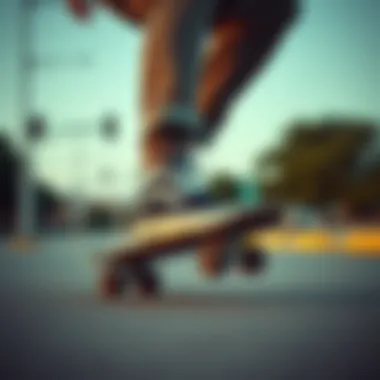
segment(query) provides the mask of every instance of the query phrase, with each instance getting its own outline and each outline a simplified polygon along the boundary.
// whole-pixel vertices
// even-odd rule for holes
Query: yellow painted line
[[[311,253],[322,251],[328,249],[331,245],[331,236],[321,231],[308,231],[301,233],[296,233],[292,238],[290,244],[297,248],[298,250],[302,250],[306,252]]]
[[[335,253],[358,256],[375,257],[380,257],[380,227],[375,228],[356,228],[349,231],[339,230],[307,229],[271,230],[258,233],[252,233],[247,236],[246,244],[249,246],[261,245],[264,249],[282,251],[290,250],[293,252],[305,255],[314,254],[333,254]]]
[[[344,244],[349,254],[360,253],[364,255],[375,255],[380,256],[380,229],[373,229],[367,228],[365,229],[358,229],[346,235]]]
[[[263,231],[257,234],[255,233],[250,234],[247,238],[247,245],[259,245],[267,248],[268,249],[277,249],[277,247],[282,247],[282,249],[286,248],[289,244],[292,238],[290,233],[286,233],[282,231],[276,230],[266,230],[268,231]]]
[[[277,231],[273,234],[269,233],[264,234],[255,241],[259,241],[262,246],[268,249],[275,249],[283,252],[296,250],[301,251],[305,254],[318,254],[322,251],[326,250],[331,247],[331,241],[330,236],[321,231],[305,231],[302,233],[292,230],[286,231]],[[255,240],[250,240],[253,245]],[[254,239],[254,235],[250,237]]]

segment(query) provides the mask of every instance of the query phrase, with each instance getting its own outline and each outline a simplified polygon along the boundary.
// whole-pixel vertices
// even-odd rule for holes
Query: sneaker
[[[205,187],[190,160],[179,160],[168,167],[151,174],[144,182],[138,193],[138,198],[136,204],[136,217],[142,217],[164,213],[174,213],[196,208],[204,208],[214,204],[214,199]]]
[[[137,216],[145,216],[160,213],[166,213],[182,211],[188,208],[201,207],[208,205],[212,203],[212,199],[201,180],[189,155],[179,151],[178,154],[168,165],[168,167],[162,168],[151,174],[144,182],[139,192],[138,199],[136,203]],[[156,115],[150,115],[146,121],[150,125],[157,125],[153,133],[161,134],[178,140],[178,146],[183,145],[184,142],[191,144],[196,141],[200,133],[202,122],[194,109],[177,104],[162,110]]]

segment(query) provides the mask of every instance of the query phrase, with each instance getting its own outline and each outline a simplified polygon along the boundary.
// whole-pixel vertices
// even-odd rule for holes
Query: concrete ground
[[[102,301],[96,296],[96,282],[97,268],[91,259],[93,249],[108,245],[115,236],[93,236],[76,240],[52,238],[46,239],[37,246],[34,252],[12,254],[2,242],[0,260],[0,358],[0,378],[5,380],[22,379],[71,379],[129,379],[199,380],[204,379],[315,380],[326,379],[380,379],[380,373],[380,275],[380,261],[342,258],[337,256],[299,257],[293,255],[269,257],[268,272],[257,278],[242,278],[233,272],[222,279],[211,281],[199,278],[191,256],[182,256],[161,262],[158,268],[165,283],[165,294],[162,300],[142,301],[131,295],[117,301]]]

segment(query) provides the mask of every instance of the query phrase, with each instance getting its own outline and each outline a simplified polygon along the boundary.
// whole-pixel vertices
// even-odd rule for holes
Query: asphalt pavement
[[[111,244],[117,237],[101,235],[79,239],[57,238],[44,239],[33,251],[21,253],[10,252],[5,242],[1,243],[0,268],[0,299],[1,303],[0,324],[0,378],[5,380],[22,379],[92,379],[129,379],[199,380],[204,379],[261,380],[380,379],[380,263],[376,260],[356,259],[338,256],[300,257],[292,254],[269,256],[267,271],[260,276],[244,278],[233,272],[218,280],[200,279],[192,255],[182,255],[158,263],[158,270],[163,279],[165,292],[162,298],[157,300],[141,300],[132,295],[116,301],[101,301],[96,292],[97,266],[92,258],[94,250]]]

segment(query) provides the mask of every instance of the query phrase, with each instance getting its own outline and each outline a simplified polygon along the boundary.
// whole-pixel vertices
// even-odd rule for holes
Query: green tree
[[[20,167],[20,163],[15,151],[13,150],[11,145],[5,135],[0,135],[0,207],[3,212],[8,212],[15,207],[15,185],[16,173],[18,172]]]
[[[0,202],[1,228],[2,229],[10,230],[17,211],[18,179],[20,173],[21,159],[9,140],[6,135],[0,135]],[[37,186],[36,196],[37,208],[37,217],[39,224],[60,205],[60,198],[52,191],[48,185],[39,183]]]
[[[114,222],[114,219],[111,211],[104,206],[100,205],[94,205],[88,212],[87,216],[86,217],[86,223],[89,228],[98,229],[107,228],[112,226]]]
[[[224,171],[220,171],[212,176],[208,184],[208,188],[213,197],[218,200],[223,201],[233,201],[237,199],[239,192],[239,181],[237,177],[231,173]]]
[[[323,205],[340,200],[353,203],[361,201],[371,202],[375,200],[379,179],[375,172],[355,182],[352,179],[353,168],[365,146],[373,137],[376,131],[376,124],[370,121],[345,118],[328,118],[316,121],[304,121],[295,123],[287,129],[282,139],[282,143],[279,147],[270,149],[261,156],[256,167],[263,189],[267,196],[285,201],[307,203],[315,205]],[[277,178],[267,178],[266,173],[277,172]]]

